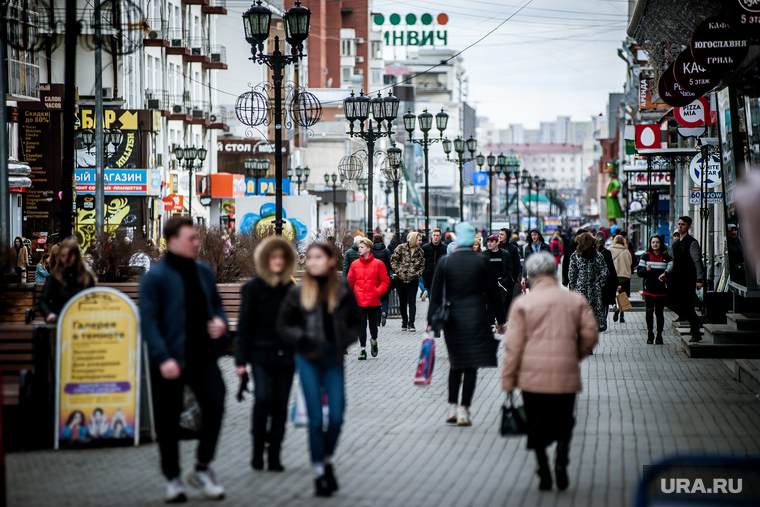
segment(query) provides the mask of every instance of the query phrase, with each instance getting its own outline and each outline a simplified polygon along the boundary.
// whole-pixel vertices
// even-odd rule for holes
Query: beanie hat
[[[472,246],[475,242],[475,236],[476,232],[472,225],[467,222],[461,222],[455,225],[455,230],[457,241],[458,246]]]

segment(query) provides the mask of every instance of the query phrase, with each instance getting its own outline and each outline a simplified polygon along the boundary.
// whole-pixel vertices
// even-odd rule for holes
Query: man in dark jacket
[[[526,262],[531,255],[540,251],[545,251],[551,254],[550,248],[546,243],[542,235],[538,229],[535,228],[530,230],[529,242],[524,246],[523,255],[524,262]],[[523,268],[523,277],[527,276],[526,275]]]
[[[349,269],[352,263],[357,260],[360,256],[358,252],[358,240],[363,237],[359,235],[355,235],[352,247],[347,250],[344,255],[343,270],[343,275],[347,277]]]
[[[514,297],[515,287],[521,275],[522,267],[519,252],[516,244],[510,241],[511,233],[510,229],[502,228],[499,233],[499,247],[508,252],[511,258],[512,269],[511,276],[501,282],[506,291],[505,309],[508,316],[509,308]]]
[[[500,286],[502,303],[505,309],[507,308],[507,283],[511,280],[513,272],[512,258],[509,252],[499,247],[499,236],[492,235],[487,238],[487,249],[483,251],[481,255],[487,259],[489,263],[489,272],[492,277],[496,279],[498,285]],[[515,283],[512,282],[512,289]]]
[[[569,265],[571,256],[577,248],[577,242],[574,240],[580,235],[588,230],[584,228],[579,228],[575,233],[573,240],[567,248],[565,248],[562,264],[562,286],[569,286]]]
[[[442,237],[442,232],[440,228],[434,228],[431,232],[431,237],[432,241],[423,245],[422,249],[425,255],[425,269],[423,274],[423,278],[425,290],[423,292],[421,298],[424,302],[427,297],[428,292],[432,287],[433,278],[437,264],[447,253],[447,246],[441,241]]]
[[[371,252],[375,259],[382,261],[386,268],[386,272],[390,278],[392,271],[390,263],[391,253],[384,243],[382,234],[376,233],[373,237],[373,245]],[[386,324],[389,305],[389,296],[392,286],[381,297],[381,310],[378,316],[378,323],[384,327]]]
[[[673,243],[673,260],[672,269],[668,270],[659,277],[662,282],[667,279],[669,287],[667,301],[667,306],[675,312],[681,320],[688,320],[692,337],[689,342],[699,342],[702,338],[700,328],[700,319],[697,315],[694,308],[694,290],[703,288],[704,272],[704,267],[702,259],[700,246],[697,240],[689,234],[692,224],[692,219],[688,216],[683,216],[678,219],[678,227],[679,239]]]
[[[167,480],[165,502],[177,502],[187,500],[180,476],[178,444],[180,428],[179,421],[183,405],[184,386],[189,386],[195,395],[201,410],[201,426],[195,471],[188,476],[188,483],[203,491],[204,496],[211,499],[222,499],[226,490],[217,483],[209,464],[214,455],[224,410],[225,385],[216,361],[229,344],[227,337],[227,322],[213,273],[206,265],[196,261],[200,242],[191,218],[172,218],[165,224],[164,233],[168,251],[164,259],[155,266],[142,278],[139,288],[142,338],[147,342],[150,361],[154,413],[163,473]]]

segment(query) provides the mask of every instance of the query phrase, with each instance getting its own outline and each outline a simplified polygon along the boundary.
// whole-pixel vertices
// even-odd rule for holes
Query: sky
[[[468,102],[476,108],[478,116],[488,117],[497,127],[507,128],[509,124],[522,123],[525,128],[538,128],[540,121],[552,121],[558,116],[571,116],[573,121],[585,121],[606,111],[608,92],[622,92],[626,69],[625,64],[617,55],[617,49],[622,47],[627,25],[627,0],[507,0],[500,2],[493,0],[439,0],[432,2],[417,0],[373,0],[373,9],[386,17],[385,27],[391,27],[388,20],[395,12],[403,19],[411,12],[419,18],[427,12],[436,19],[439,13],[447,13],[448,48],[460,50],[472,44],[502,23],[494,32],[462,53],[463,63],[469,82]],[[416,29],[423,28],[418,20]]]

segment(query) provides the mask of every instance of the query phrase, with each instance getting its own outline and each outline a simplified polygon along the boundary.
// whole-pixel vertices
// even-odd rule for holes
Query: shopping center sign
[[[434,18],[432,14],[426,13],[419,16],[419,26],[417,14],[410,13],[403,17],[403,25],[401,15],[394,13],[387,18],[391,28],[383,31],[385,46],[448,46],[448,33],[446,29],[440,29],[449,22],[448,14],[440,13]],[[387,22],[384,14],[375,14],[373,18],[374,25],[383,26]]]

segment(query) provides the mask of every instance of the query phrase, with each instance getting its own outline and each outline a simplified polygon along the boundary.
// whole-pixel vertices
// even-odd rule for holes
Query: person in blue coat
[[[142,278],[139,289],[142,336],[148,347],[156,429],[158,436],[162,470],[167,480],[165,502],[176,502],[187,500],[180,476],[178,444],[180,415],[183,408],[183,396],[185,384],[194,392],[202,413],[200,434],[195,471],[188,476],[188,482],[210,499],[222,499],[226,491],[218,483],[209,465],[214,456],[224,411],[225,386],[216,359],[228,348],[227,321],[211,268],[196,260],[201,243],[191,218],[176,217],[165,222],[164,233],[168,251],[165,257]]]

